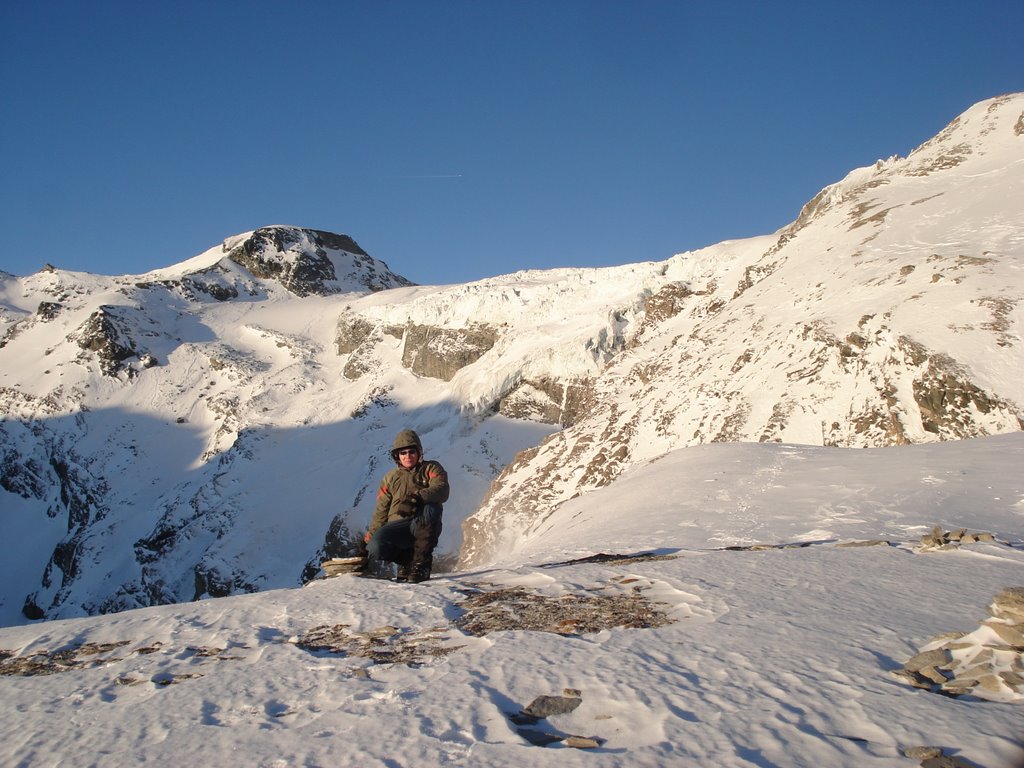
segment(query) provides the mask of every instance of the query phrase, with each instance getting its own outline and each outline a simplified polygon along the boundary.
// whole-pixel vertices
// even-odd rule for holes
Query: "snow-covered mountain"
[[[408,425],[422,434],[428,455],[446,465],[455,487],[440,547],[465,568],[490,564],[530,545],[568,504],[680,448],[714,442],[776,442],[845,447],[874,447],[970,438],[1021,430],[1024,408],[1021,298],[1024,294],[1024,93],[978,103],[905,159],[892,158],[853,172],[812,199],[792,225],[770,235],[622,267],[521,272],[463,285],[413,286],[343,236],[289,227],[270,227],[238,236],[182,264],[138,276],[106,277],[47,268],[31,276],[0,275],[0,446],[3,474],[2,617],[6,623],[38,617],[59,618],[294,585],[313,575],[322,556],[343,554],[368,517],[393,433]]]
[[[1022,327],[1024,307],[1024,96],[1017,94],[977,104],[905,159],[893,158],[854,171],[810,200],[794,223],[771,236],[718,245],[661,263],[662,279],[624,325],[619,352],[598,375],[587,379],[587,419],[551,436],[544,444],[518,457],[493,487],[481,509],[468,521],[462,564],[481,564],[529,535],[560,504],[608,483],[630,466],[646,463],[681,445],[719,441],[780,441],[816,445],[865,447],[960,439],[1021,429],[1024,410]]]

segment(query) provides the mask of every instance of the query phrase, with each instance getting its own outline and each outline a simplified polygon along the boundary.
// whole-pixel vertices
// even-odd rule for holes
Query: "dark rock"
[[[432,326],[410,325],[406,328],[402,361],[404,366],[420,376],[450,381],[458,371],[476,361],[494,346],[497,339],[497,332],[489,326],[481,324],[470,328],[453,329]]]
[[[578,708],[583,700],[579,697],[541,695],[535,698],[522,712],[530,717],[541,719],[555,715],[566,714]]]
[[[361,317],[344,314],[338,323],[335,341],[338,355],[349,354],[357,350],[371,335],[374,329],[373,324]]]
[[[36,603],[36,594],[34,593],[26,597],[22,610],[22,614],[27,618],[31,620],[39,620],[44,619],[46,615],[44,610]]]
[[[537,730],[529,728],[518,728],[517,733],[534,746],[548,746],[554,743],[558,743],[563,741],[565,737],[557,734]]]
[[[300,296],[332,294],[344,289],[328,284],[340,280],[354,282],[371,291],[410,285],[411,282],[387,269],[386,265],[372,258],[349,236],[308,229],[274,226],[257,229],[241,243],[230,249],[227,256],[230,260],[244,267],[256,278],[275,280],[290,292]],[[343,252],[350,257],[351,270],[345,275],[338,275],[328,251]]]
[[[115,377],[119,371],[126,370],[125,361],[137,356],[136,344],[130,332],[131,324],[125,319],[126,308],[107,306],[102,306],[91,315],[70,337],[82,349],[96,354],[102,374]]]
[[[48,322],[56,318],[64,306],[57,302],[41,302],[38,307],[36,313],[39,318],[42,322]]]
[[[594,381],[589,378],[573,378],[563,382],[545,376],[535,379],[525,379],[503,397],[498,404],[498,412],[510,418],[526,419],[569,428],[586,416],[594,399]]]

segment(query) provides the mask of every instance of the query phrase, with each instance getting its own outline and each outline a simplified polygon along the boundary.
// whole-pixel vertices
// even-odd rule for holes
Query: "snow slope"
[[[596,766],[916,766],[903,750],[930,745],[973,765],[1007,768],[1024,764],[1020,701],[944,696],[911,687],[891,674],[939,633],[975,631],[995,593],[1024,583],[1022,434],[967,441],[864,451],[789,445],[710,445],[681,449],[570,505],[502,566],[459,573],[414,586],[343,576],[297,588],[0,629],[0,671],[45,651],[79,667],[47,675],[1,676],[0,764],[34,766],[187,763],[260,766]],[[498,603],[512,620],[527,624],[550,606],[641,595],[663,611],[672,622],[653,628],[608,627],[591,632],[566,619],[555,632],[509,628],[477,635],[456,625],[474,594],[509,589],[519,602]],[[916,543],[933,524],[997,532],[999,541],[923,552]],[[510,719],[540,696],[566,696],[579,699],[576,709],[523,726]],[[326,625],[338,652],[306,649],[296,641]],[[537,747],[538,732],[594,738],[597,748],[572,748],[565,740]],[[654,552],[658,558],[567,563],[568,556]],[[724,546],[754,542],[807,543],[801,547],[727,551]],[[656,505],[639,489],[653,482],[667,490],[667,501]],[[840,547],[838,541],[890,538],[888,546]]]
[[[719,245],[674,257],[663,265],[666,278],[624,349],[596,379],[587,415],[508,467],[466,525],[461,564],[467,567],[490,562],[515,545],[522,533],[560,505],[610,483],[620,474],[681,446],[720,441],[765,441],[857,447],[909,444],[1018,431],[1024,421],[1021,371],[1024,367],[1024,209],[1016,201],[1024,199],[1024,96],[1018,94],[977,104],[904,160],[895,158],[855,171],[814,198],[793,224],[771,237]]]
[[[722,442],[770,442],[864,448],[937,442],[1019,432],[1024,414],[1022,319],[1024,233],[1024,93],[976,104],[911,156],[858,169],[814,198],[791,226],[773,234],[622,267],[521,272],[463,285],[414,287],[344,236],[279,225],[241,234],[190,260],[146,275],[109,277],[49,269],[24,277],[0,275],[0,505],[3,515],[0,623],[64,618],[292,586],[312,577],[324,556],[343,554],[368,521],[391,439],[404,426],[420,432],[429,456],[445,464],[455,489],[446,509],[441,551],[465,570],[505,561],[560,511],[682,447]]]

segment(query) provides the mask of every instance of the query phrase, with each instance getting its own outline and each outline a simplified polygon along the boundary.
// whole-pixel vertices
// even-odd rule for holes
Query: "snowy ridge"
[[[712,442],[769,442],[863,448],[976,438],[1021,430],[1023,212],[1022,94],[978,104],[913,154],[853,172],[810,202],[794,224],[773,234],[622,267],[522,272],[454,286],[412,286],[345,236],[280,225],[238,235],[184,263],[138,276],[110,277],[53,270],[0,280],[0,451],[5,527],[2,613],[5,624],[39,617],[60,618],[289,586],[311,577],[324,556],[344,555],[368,519],[393,433],[408,425],[421,433],[429,456],[445,464],[457,489],[446,509],[441,550],[465,569],[503,560],[567,502],[612,486],[620,475],[680,449]]]
[[[908,157],[853,173],[810,203],[796,224],[781,231],[773,242],[749,241],[730,273],[698,290],[686,282],[666,318],[639,331],[641,346],[616,358],[596,382],[593,408],[585,421],[570,426],[508,468],[467,526],[461,562],[466,568],[484,563],[520,539],[533,523],[565,501],[608,484],[623,471],[656,458],[677,447],[715,441],[767,441],[863,447],[966,438],[1021,429],[1024,394],[1018,372],[1024,365],[1021,342],[1021,269],[1024,264],[1024,212],[1004,202],[1024,194],[1024,140],[1019,129],[1022,99],[1018,94],[972,108],[937,139]],[[705,250],[714,254],[729,246],[723,244]]]

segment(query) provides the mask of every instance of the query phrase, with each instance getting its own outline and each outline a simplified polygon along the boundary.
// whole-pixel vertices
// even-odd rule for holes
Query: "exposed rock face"
[[[496,331],[485,324],[479,324],[469,328],[445,328],[410,324],[405,331],[402,364],[416,374],[449,382],[459,370],[475,362],[494,346],[497,336]]]
[[[111,513],[106,499],[111,488],[105,478],[95,476],[89,468],[90,460],[81,456],[47,425],[40,420],[28,419],[17,424],[9,423],[0,429],[0,438],[6,438],[18,427],[29,429],[40,438],[39,450],[28,455],[14,451],[3,451],[3,488],[26,499],[35,499],[47,505],[46,513],[49,518],[66,520],[67,535],[57,543],[43,569],[38,588],[25,597],[22,614],[31,619],[44,618],[49,610],[64,600],[82,571],[86,545],[92,524],[107,517]],[[39,404],[44,411],[45,404]]]
[[[977,414],[987,415],[997,413],[1006,414],[1008,418],[1015,418],[1024,427],[1012,404],[983,390],[969,380],[969,374],[946,355],[930,355],[923,363],[924,372],[913,384],[914,399],[920,409],[922,426],[927,431],[946,439],[958,439],[982,436],[985,432],[978,430]]]
[[[585,416],[592,404],[594,385],[593,379],[574,377],[564,382],[548,377],[542,377],[532,380],[525,380],[505,395],[498,403],[498,411],[508,417],[535,421],[567,427],[572,425]]]
[[[350,355],[342,374],[350,380],[356,380],[376,367],[376,346],[383,338],[379,329],[366,319],[345,313],[339,320],[336,335],[336,346],[338,355]]]
[[[137,350],[136,342],[131,335],[133,324],[125,315],[132,310],[122,307],[103,306],[93,313],[85,323],[69,337],[82,349],[94,354],[104,375],[115,376],[122,371],[133,373],[127,362],[133,358],[142,359],[143,355]]]
[[[477,324],[469,328],[454,328],[420,325],[411,323],[401,327],[375,325],[365,318],[346,314],[339,321],[336,336],[336,346],[339,355],[350,355],[343,372],[347,379],[355,380],[378,366],[377,346],[387,335],[403,339],[402,365],[418,375],[449,382],[458,371],[475,362],[493,347],[498,337],[497,331],[485,324]]]
[[[698,293],[687,284],[682,282],[670,282],[646,299],[644,303],[643,319],[639,329],[629,343],[630,347],[637,347],[648,331],[660,325],[684,311],[687,307],[687,300]]]
[[[243,266],[257,278],[275,280],[297,296],[324,295],[341,292],[341,288],[331,284],[345,278],[354,279],[368,290],[374,291],[411,284],[403,278],[390,272],[385,265],[366,254],[352,238],[323,231],[285,227],[266,227],[257,230],[241,243],[233,246],[228,252],[229,259]],[[344,255],[349,266],[347,275],[339,275],[337,271],[339,263],[332,259],[330,252]]]
[[[346,314],[341,317],[338,324],[336,336],[336,348],[339,355],[350,354],[358,349],[369,339],[374,329],[373,324],[363,318]]]

